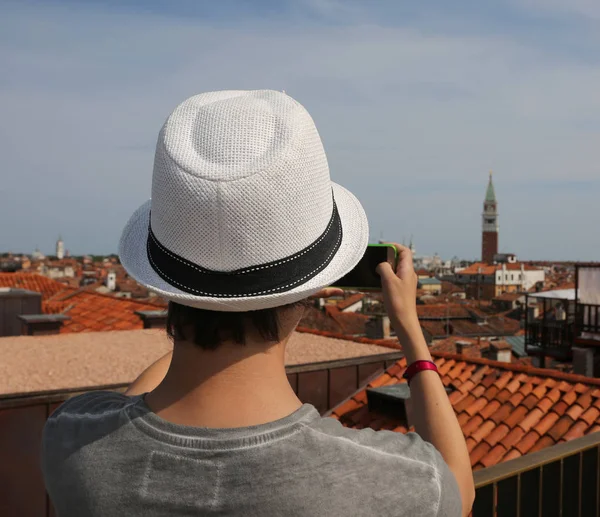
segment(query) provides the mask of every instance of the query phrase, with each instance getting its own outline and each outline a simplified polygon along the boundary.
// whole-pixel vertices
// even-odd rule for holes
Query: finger
[[[376,269],[376,271],[380,276],[382,280],[382,283],[391,281],[396,276],[391,266],[388,262],[384,262],[379,264]]]
[[[329,287],[330,288],[325,288],[310,297],[311,298],[328,298],[334,296],[342,296],[344,292],[343,290],[339,288]]]
[[[397,259],[396,274],[401,278],[407,278],[414,272],[413,259],[413,255],[411,250],[407,247],[397,243],[385,243],[390,244],[396,248],[398,255]]]

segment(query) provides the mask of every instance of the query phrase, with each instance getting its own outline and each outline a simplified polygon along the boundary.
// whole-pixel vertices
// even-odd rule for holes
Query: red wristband
[[[426,360],[418,360],[408,366],[403,375],[403,378],[406,379],[409,386],[413,377],[418,373],[423,371],[430,370],[434,371],[439,374],[437,367],[434,362]]]

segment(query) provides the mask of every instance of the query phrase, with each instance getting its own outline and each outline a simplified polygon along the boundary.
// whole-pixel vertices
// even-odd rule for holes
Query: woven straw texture
[[[367,219],[360,204],[352,194],[331,182],[326,157],[318,132],[310,115],[298,102],[283,93],[272,91],[226,91],[207,93],[191,97],[176,108],[160,131],[156,150],[152,188],[152,199],[135,212],[124,230],[120,245],[121,260],[128,271],[137,281],[165,297],[184,304],[213,310],[244,311],[277,306],[299,300],[317,291],[347,273],[361,258],[368,241]],[[291,277],[288,291],[276,294],[262,293],[259,285],[253,296],[222,299],[199,290],[195,296],[182,291],[162,279],[149,265],[146,251],[149,217],[156,237],[165,247],[199,266],[216,271],[230,271],[285,258],[311,245],[325,230],[332,213],[332,187],[342,223],[343,239],[339,250],[326,268],[307,282]]]

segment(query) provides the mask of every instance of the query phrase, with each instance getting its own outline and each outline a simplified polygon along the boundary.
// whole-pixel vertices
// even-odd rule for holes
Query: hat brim
[[[208,310],[237,312],[257,310],[281,306],[304,299],[327,287],[350,271],[362,258],[368,243],[369,232],[366,215],[360,203],[354,195],[340,185],[331,183],[342,226],[342,243],[330,263],[319,273],[308,281],[288,291],[260,296],[225,298],[216,298],[192,295],[171,285],[158,275],[150,264],[147,255],[147,245],[151,200],[144,203],[132,216],[125,227],[119,245],[119,254],[121,262],[127,271],[137,282],[166,299],[185,305]]]

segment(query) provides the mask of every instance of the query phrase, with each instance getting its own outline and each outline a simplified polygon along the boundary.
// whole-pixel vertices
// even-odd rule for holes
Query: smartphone
[[[363,256],[357,265],[352,270],[339,280],[332,284],[333,287],[356,290],[381,290],[381,279],[376,271],[376,267],[383,262],[388,262],[395,271],[396,266],[397,254],[396,248],[390,244],[369,244]]]

